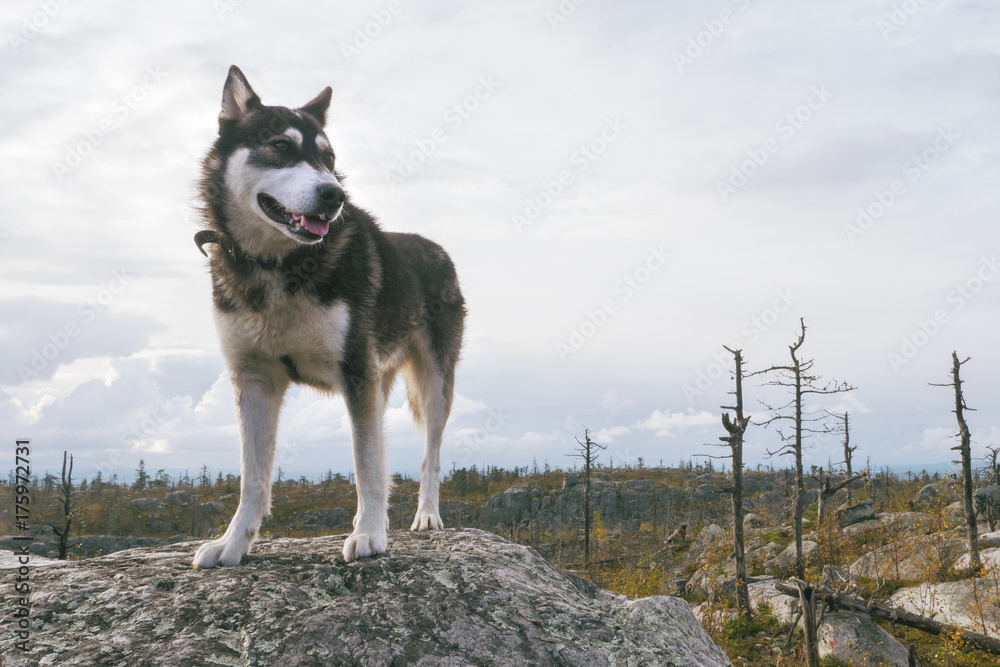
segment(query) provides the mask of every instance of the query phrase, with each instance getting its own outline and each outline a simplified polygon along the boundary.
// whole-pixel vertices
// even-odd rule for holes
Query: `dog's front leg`
[[[218,539],[202,545],[196,553],[193,565],[195,569],[237,565],[250,548],[256,538],[263,519],[271,513],[271,481],[278,417],[283,398],[289,382],[283,370],[275,364],[260,360],[248,359],[232,372],[241,438],[241,492],[239,506],[224,535]]]
[[[375,365],[370,363],[345,364],[342,368],[344,391],[353,431],[353,448],[358,504],[353,533],[347,538],[343,550],[344,560],[349,561],[385,552],[387,548],[388,502],[390,482],[382,433],[382,424],[384,409],[384,398],[377,382]]]

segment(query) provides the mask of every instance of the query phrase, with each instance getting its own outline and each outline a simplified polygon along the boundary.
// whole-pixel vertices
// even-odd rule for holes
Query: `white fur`
[[[313,303],[306,297],[298,296],[279,300],[262,312],[215,313],[224,355],[231,372],[236,395],[242,447],[240,504],[224,536],[200,547],[194,559],[194,568],[209,568],[218,565],[236,565],[249,550],[257,536],[261,523],[271,513],[271,482],[278,418],[283,397],[289,383],[286,372],[279,359],[286,355],[292,358],[301,376],[331,391],[338,391],[341,385],[339,366],[350,321],[349,307],[341,301],[325,308]],[[372,508],[379,505],[372,499]]]
[[[275,222],[261,209],[257,201],[258,194],[264,193],[273,197],[285,208],[295,213],[302,213],[313,209],[318,205],[317,196],[319,186],[326,183],[340,186],[339,182],[333,174],[304,162],[282,169],[265,169],[249,164],[250,148],[238,148],[226,162],[225,183],[232,196],[234,219],[257,224],[238,224],[231,230],[238,244],[250,255],[264,257],[279,257],[301,242],[294,239],[288,227]]]
[[[301,133],[298,129],[289,127],[290,128],[285,129],[282,135],[278,135],[283,136],[288,138],[292,140],[299,147],[301,147],[303,143],[303,137]]]

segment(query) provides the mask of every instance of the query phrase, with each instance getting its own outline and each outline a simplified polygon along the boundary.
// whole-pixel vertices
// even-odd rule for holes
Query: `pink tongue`
[[[321,220],[317,217],[302,216],[303,223],[307,230],[313,234],[320,236],[325,236],[329,230],[329,222]]]

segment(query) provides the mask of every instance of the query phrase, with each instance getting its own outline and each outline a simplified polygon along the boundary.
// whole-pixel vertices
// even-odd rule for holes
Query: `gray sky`
[[[131,475],[141,457],[150,469],[239,468],[232,392],[213,326],[207,265],[191,241],[200,224],[192,209],[201,158],[213,140],[225,71],[238,63],[266,104],[301,105],[329,84],[335,90],[327,128],[352,200],[377,214],[386,230],[420,232],[445,246],[457,266],[470,313],[454,411],[442,453],[443,465],[566,465],[574,438],[589,426],[617,463],[686,459],[722,434],[718,407],[731,401],[724,345],[744,347],[750,371],[785,362],[801,316],[809,328],[803,352],[821,376],[851,382],[858,390],[810,409],[851,409],[856,454],[878,464],[913,465],[950,460],[956,429],[949,390],[927,385],[948,380],[951,350],[973,359],[963,368],[976,451],[1000,443],[997,209],[1000,6],[974,2],[759,1],[419,3],[402,0],[330,4],[225,0],[165,3],[9,1],[0,25],[3,215],[0,219],[1,340],[0,417],[9,436],[33,438],[35,467],[54,470],[63,448],[76,453],[79,474]],[[282,411],[278,461],[290,472],[350,471],[349,431],[342,400],[295,388]],[[422,446],[398,390],[387,417],[392,468],[417,472]],[[747,458],[754,465],[779,444],[774,431],[750,431]],[[779,403],[783,398],[756,382],[747,389],[749,411],[763,416],[760,398]],[[837,438],[815,438],[806,463],[825,463]]]

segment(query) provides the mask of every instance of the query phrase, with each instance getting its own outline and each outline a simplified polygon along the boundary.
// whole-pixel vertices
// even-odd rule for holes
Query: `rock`
[[[950,517],[964,519],[965,515],[963,502],[957,501],[947,505],[944,509],[944,515]]]
[[[928,507],[946,505],[958,499],[957,494],[946,484],[942,482],[935,482],[927,485],[921,488],[914,498],[914,504],[924,507]]]
[[[186,490],[180,490],[166,495],[165,499],[168,504],[172,506],[183,505],[188,505],[191,501],[191,496]]]
[[[225,513],[226,511],[225,505],[221,502],[217,501],[210,501],[202,504],[198,507],[208,516],[213,516]]]
[[[790,624],[796,620],[800,607],[799,599],[780,593],[775,586],[778,580],[773,577],[758,577],[752,582],[748,581],[748,591],[752,609],[758,611],[765,606],[771,609],[772,613],[779,622],[784,625]]]
[[[764,526],[765,522],[762,517],[754,513],[749,513],[744,516],[743,523],[745,529],[754,528],[760,528]]]
[[[1000,530],[995,532],[983,533],[979,533],[979,543],[981,547],[1000,547]]]
[[[796,548],[794,542],[784,549],[779,555],[772,559],[765,562],[764,567],[766,572],[771,572],[789,569],[795,567],[796,555]],[[819,545],[815,541],[803,540],[802,545],[803,560],[807,563],[812,559],[818,556],[818,551]]]
[[[820,659],[833,658],[840,660],[842,664],[864,666],[907,665],[907,649],[902,643],[874,622],[869,616],[845,611],[836,611],[824,614],[822,623],[817,627],[817,636]]]
[[[696,564],[701,562],[711,550],[726,540],[726,531],[716,524],[711,524],[703,529],[693,541],[689,549],[685,559],[685,564]]]
[[[985,567],[991,570],[1000,570],[1000,548],[990,548],[986,549],[982,549],[979,554],[981,564]],[[953,568],[957,570],[965,570],[969,569],[971,562],[971,554],[965,553],[954,563]]]
[[[166,506],[159,498],[140,498],[132,500],[131,504],[142,511],[146,512],[161,511],[166,509]]]
[[[884,524],[877,518],[876,519],[863,521],[844,527],[843,530],[844,534],[854,534],[860,532],[878,528]]]
[[[535,551],[481,530],[450,530],[426,532],[392,531],[389,554],[345,564],[340,553],[346,536],[261,540],[241,566],[207,570],[190,569],[196,543],[133,549],[95,559],[47,566],[33,572],[31,654],[5,654],[7,666],[56,664],[67,667],[98,664],[253,665],[495,665],[732,665],[701,627],[683,600],[662,596],[633,600],[609,593],[547,564]]]
[[[838,524],[841,528],[862,522],[872,520],[876,518],[873,501],[868,499],[854,505],[848,506],[844,505],[837,509],[836,516]]]
[[[917,587],[900,589],[889,598],[892,604],[906,611],[931,617],[936,621],[957,626],[963,629],[1000,638],[1000,593],[997,582],[990,578],[981,578],[941,583],[924,583]]]
[[[867,553],[850,566],[850,573],[853,578],[863,577],[871,579],[883,578],[903,581],[925,580],[938,574],[944,569],[949,567],[964,550],[965,545],[962,540],[949,537],[943,534],[934,534],[894,542]]]
[[[673,577],[662,584],[662,587],[664,594],[677,596],[682,595],[686,592],[689,579],[688,577]]]

